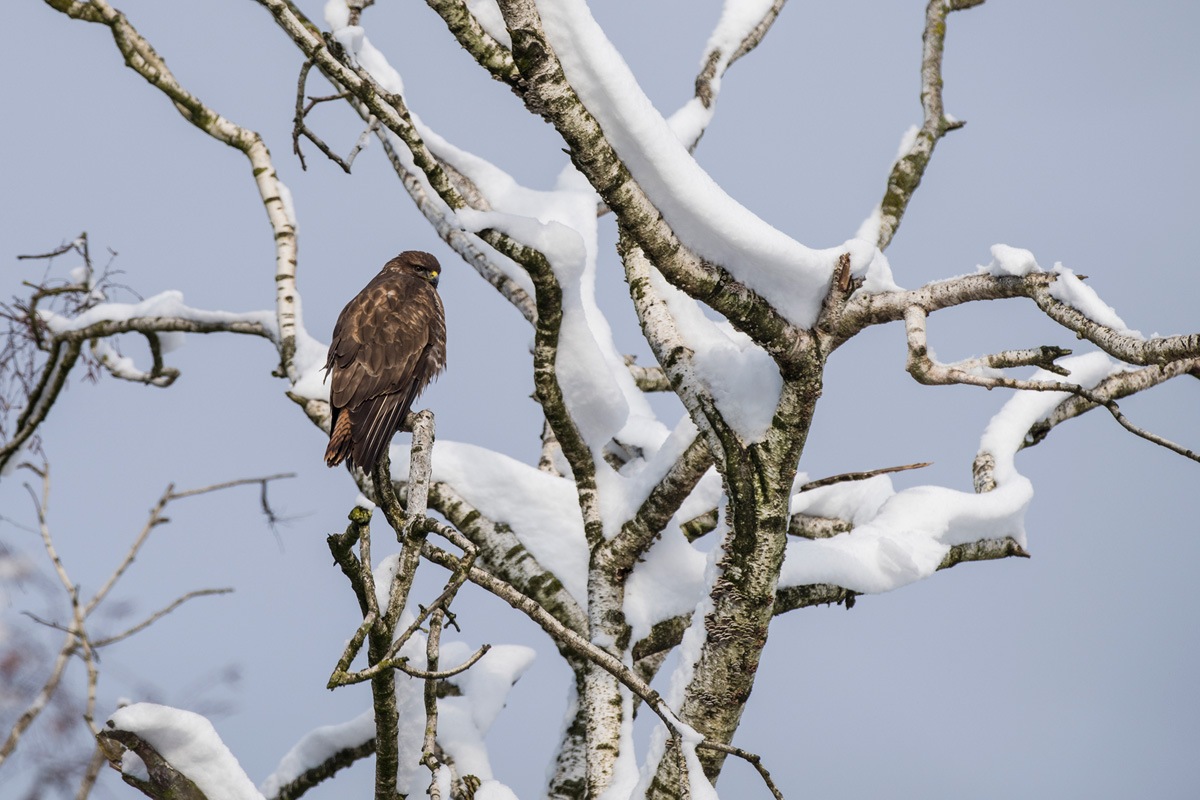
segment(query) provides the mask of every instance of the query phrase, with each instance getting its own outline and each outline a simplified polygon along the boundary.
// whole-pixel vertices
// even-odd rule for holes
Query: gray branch
[[[898,159],[889,175],[887,187],[880,207],[881,221],[877,246],[884,251],[894,236],[913,194],[919,186],[936,144],[948,132],[966,125],[961,121],[951,122],[945,117],[942,96],[942,63],[947,17],[950,11],[960,10],[982,4],[983,0],[931,0],[927,5],[921,73],[922,88],[921,99],[924,115],[922,127],[909,151]]]

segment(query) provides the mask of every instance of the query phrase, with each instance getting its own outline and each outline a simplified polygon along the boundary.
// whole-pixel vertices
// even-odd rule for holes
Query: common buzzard
[[[326,366],[326,377],[331,376],[331,435],[324,459],[330,468],[349,458],[351,463],[370,473],[419,394],[446,365],[446,332],[443,306],[436,290],[441,267],[433,255],[419,251],[406,251],[391,259],[366,287],[344,307],[335,326]]]

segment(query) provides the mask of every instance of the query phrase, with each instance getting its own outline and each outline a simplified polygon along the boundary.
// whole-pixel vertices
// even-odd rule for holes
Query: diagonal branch
[[[587,634],[587,619],[576,600],[566,591],[558,577],[541,566],[512,530],[487,518],[447,483],[435,482],[430,485],[430,506],[443,515],[456,528],[464,534],[476,548],[478,566],[532,598],[564,625],[581,634]]]
[[[480,230],[480,236],[500,252],[525,267],[534,283],[537,308],[534,343],[534,394],[570,466],[576,487],[589,549],[595,548],[604,536],[598,503],[595,456],[569,412],[558,376],[557,365],[563,316],[562,292],[549,261],[541,252],[518,243],[491,229]]]
[[[711,109],[716,100],[722,78],[731,65],[757,47],[769,30],[783,8],[786,0],[775,0],[763,10],[763,15],[732,52],[724,51],[717,47],[712,47],[702,59],[703,67],[694,82],[694,96],[705,109]],[[704,125],[688,145],[689,151],[694,151],[708,125]]]
[[[660,366],[697,427],[704,436],[714,462],[718,464],[726,463],[726,443],[734,434],[725,423],[709,390],[696,375],[691,350],[683,340],[670,309],[654,287],[652,280],[653,265],[642,249],[625,230],[624,226],[619,226],[618,250],[621,255],[632,300],[643,334]]]
[[[952,11],[961,10],[982,4],[985,0],[931,0],[927,5],[921,73],[921,99],[924,115],[923,123],[908,151],[897,160],[889,176],[886,191],[880,207],[880,226],[877,242],[878,249],[884,250],[888,247],[914,193],[919,186],[936,144],[947,132],[962,127],[966,122],[948,120],[944,113],[942,94],[942,64],[947,15]]]
[[[181,605],[194,597],[233,593],[233,588],[194,590],[183,595],[164,608],[156,612],[146,619],[121,633],[94,641],[92,647],[99,648],[125,639],[148,627],[159,619],[169,614]]]
[[[628,574],[661,533],[668,522],[712,465],[712,461],[704,437],[697,434],[659,483],[655,485],[632,519],[627,522],[616,536],[604,543],[594,558],[619,574]]]
[[[444,20],[448,28],[462,47],[496,79],[508,85],[519,97],[524,91],[523,81],[508,48],[485,31],[467,5],[463,0],[427,0],[428,5]]]
[[[1121,372],[1111,375],[1092,388],[1091,393],[1099,399],[1116,400],[1143,391],[1175,377],[1200,372],[1200,358],[1176,361],[1164,366],[1155,365],[1128,372]],[[1096,408],[1097,404],[1086,398],[1076,395],[1066,399],[1056,407],[1049,417],[1033,425],[1026,436],[1021,448],[1037,445],[1057,425]]]
[[[722,314],[786,367],[794,367],[799,356],[794,345],[801,332],[768,302],[722,267],[703,260],[683,244],[635,180],[566,79],[559,62],[545,36],[537,10],[531,0],[502,0],[500,6],[513,39],[513,54],[529,86],[524,98],[529,109],[553,124],[568,145],[572,161],[617,216],[619,224],[670,282]]]
[[[49,357],[42,369],[41,375],[28,399],[25,409],[18,417],[16,429],[13,435],[0,449],[0,469],[4,468],[21,450],[45,419],[65,385],[67,377],[79,358],[82,348],[80,342],[69,342],[55,341],[51,347]]]
[[[280,787],[277,793],[271,796],[270,800],[295,800],[319,784],[334,776],[337,772],[359,760],[375,754],[376,739],[372,738],[353,747],[341,749],[317,765],[305,771],[292,781]]]
[[[804,492],[821,487],[843,482],[865,480],[880,475],[922,468],[930,466],[933,462],[923,462],[884,468],[868,471],[847,473],[831,476],[806,483],[800,486],[798,492]]]
[[[1074,276],[1051,274],[1049,280],[1032,281],[1030,296],[1043,312],[1053,320],[1082,338],[1091,342],[1108,354],[1128,363],[1139,365],[1162,364],[1179,359],[1200,357],[1200,333],[1147,339],[1142,339],[1120,333],[1111,328],[1091,320],[1080,311],[1053,297],[1051,287],[1055,279],[1078,281]]]

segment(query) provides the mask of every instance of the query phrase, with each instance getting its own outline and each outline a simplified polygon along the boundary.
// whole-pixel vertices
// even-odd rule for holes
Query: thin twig
[[[921,462],[900,466],[896,466],[863,472],[851,472],[827,477],[806,483],[799,487],[798,492],[802,492],[842,482],[865,480],[879,475],[927,467],[934,462]]]
[[[249,478],[230,481],[201,488],[177,492],[171,491],[167,499],[172,500],[211,492],[242,485],[253,484],[264,484],[270,481],[296,477],[296,473],[282,473],[259,478]]]
[[[773,782],[767,769],[762,763],[760,756],[732,746],[706,740],[698,743],[697,748],[708,749],[736,756],[748,762],[757,770],[776,800],[784,800],[782,793]]]
[[[76,796],[76,800],[85,800],[89,796],[101,770],[107,761],[104,751],[98,746],[94,749],[92,757],[81,781]]]
[[[485,644],[480,647],[468,660],[459,666],[446,670],[422,670],[408,666],[403,660],[393,662],[391,666],[414,678],[430,681],[442,680],[462,673],[479,661],[491,648],[491,644]],[[438,627],[431,620],[431,632]],[[442,613],[439,608],[438,614]]]
[[[13,725],[8,737],[0,749],[0,766],[15,749],[21,737],[43,709],[57,690],[67,664],[78,647],[78,637],[71,631],[66,637],[49,676],[38,694]]]
[[[189,592],[175,600],[171,604],[155,613],[140,623],[119,634],[96,641],[91,646],[98,648],[120,641],[146,628],[161,618],[169,614],[185,602],[195,597],[233,593],[234,588],[220,588],[218,589],[210,589],[196,590]]]
[[[443,618],[442,610],[439,606],[433,611],[430,621],[430,628],[426,645],[427,673],[421,677],[425,679],[423,696],[426,721],[421,762],[430,770],[431,778],[429,793],[432,800],[440,800],[440,790],[438,786],[438,769],[440,765],[436,753],[436,743],[438,723],[437,690],[437,675],[440,652],[440,635]]]

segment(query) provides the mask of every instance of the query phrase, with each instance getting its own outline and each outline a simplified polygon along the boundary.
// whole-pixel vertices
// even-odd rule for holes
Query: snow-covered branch
[[[447,27],[462,47],[496,79],[507,84],[520,96],[523,90],[522,80],[514,62],[509,47],[508,36],[501,20],[499,26],[493,25],[486,29],[463,0],[427,0],[428,4],[446,23]]]
[[[564,587],[559,577],[539,563],[508,525],[500,525],[489,519],[464,498],[447,482],[433,482],[430,487],[430,506],[439,512],[467,537],[476,548],[478,566],[503,580],[534,600],[563,624],[581,634],[587,633],[586,616],[575,599]]]
[[[707,44],[701,63],[701,69],[694,82],[695,90],[693,99],[674,114],[669,121],[681,141],[688,145],[689,152],[695,149],[714,115],[716,102],[724,74],[733,63],[757,47],[767,33],[784,6],[786,0],[763,0],[756,3],[725,3],[721,16]]]
[[[44,422],[82,353],[83,344],[90,342],[99,363],[118,377],[162,387],[170,385],[179,372],[163,364],[161,334],[232,332],[262,337],[278,344],[274,316],[266,312],[243,314],[204,311],[185,306],[179,292],[165,292],[138,304],[104,303],[91,306],[71,319],[30,307],[31,316],[15,321],[31,329],[48,355],[27,397],[12,434],[0,448],[0,469],[8,464]],[[149,371],[137,370],[131,359],[119,355],[107,339],[125,333],[140,333],[149,341],[154,364]]]
[[[672,283],[715,309],[767,350],[787,368],[795,366],[797,338],[802,338],[801,331],[760,294],[733,276],[726,268],[701,258],[681,240],[626,167],[590,110],[586,108],[565,76],[546,35],[536,8],[530,0],[505,0],[499,4],[513,38],[513,53],[529,86],[525,95],[526,106],[552,123],[568,145],[573,162],[616,215],[622,228]]]

